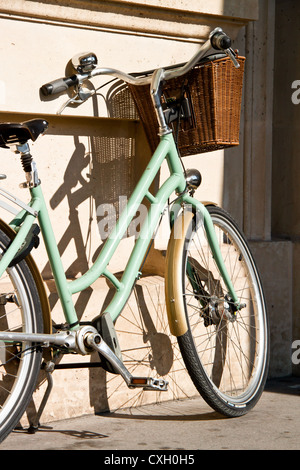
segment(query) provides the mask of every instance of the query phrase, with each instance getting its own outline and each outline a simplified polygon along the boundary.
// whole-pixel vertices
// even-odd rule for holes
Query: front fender
[[[185,334],[188,328],[186,318],[185,308],[183,300],[183,290],[182,281],[183,261],[182,256],[184,249],[184,244],[189,226],[194,216],[193,210],[191,211],[182,211],[179,215],[174,211],[175,216],[171,224],[172,228],[167,250],[166,258],[165,281],[165,289],[166,307],[169,325],[171,334],[177,337]],[[217,207],[217,204],[211,201],[204,201],[201,203],[205,206],[213,205]]]
[[[171,335],[180,336],[186,333],[188,328],[187,324],[184,304],[183,300],[182,271],[182,259],[183,247],[185,240],[185,235],[194,216],[193,212],[185,211],[177,217],[173,225],[167,250],[166,259],[165,289],[166,307]]]

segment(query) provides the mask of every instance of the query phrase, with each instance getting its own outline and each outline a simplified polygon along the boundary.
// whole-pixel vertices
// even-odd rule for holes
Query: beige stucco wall
[[[230,211],[252,240],[262,274],[271,315],[272,341],[276,350],[271,359],[271,375],[284,375],[291,372],[290,349],[292,325],[291,246],[289,242],[273,243],[271,233],[271,155],[267,151],[271,136],[273,87],[268,85],[272,76],[272,66],[275,12],[271,2],[262,0],[174,1],[151,0],[94,2],[82,1],[54,2],[18,1],[0,1],[0,23],[1,29],[0,120],[23,120],[36,116],[44,116],[50,122],[49,131],[32,146],[61,254],[69,278],[76,277],[90,266],[102,242],[99,236],[97,210],[101,203],[113,203],[118,212],[119,197],[130,194],[150,155],[141,125],[136,121],[106,119],[105,88],[96,102],[91,100],[78,108],[67,107],[60,117],[55,114],[69,97],[63,94],[55,99],[43,99],[39,93],[40,86],[48,81],[65,75],[68,62],[75,53],[91,50],[97,53],[99,64],[130,72],[151,69],[159,66],[188,60],[212,27],[220,25],[232,36],[241,53],[247,55],[240,148],[185,158],[185,167],[196,167],[202,172],[203,182],[197,193],[200,200],[213,200]],[[115,384],[115,378],[98,369],[74,369],[54,372],[54,388],[43,417],[45,421],[78,415],[128,403],[130,393],[124,384]],[[160,274],[161,263],[154,262],[155,269],[142,280],[124,311],[125,317],[140,309],[142,304],[153,319],[157,332],[163,332],[164,351],[171,353],[170,344],[176,353],[169,365],[170,374],[182,387],[180,394],[191,393],[189,378],[179,376],[178,352],[164,325],[157,326],[157,317],[164,311],[163,280]],[[97,315],[110,295],[109,285],[100,279],[93,287],[76,298],[76,306],[80,319],[87,320]],[[23,178],[17,156],[8,151],[0,150],[1,172],[9,176],[1,185],[22,199],[26,198],[25,192],[16,186]],[[63,320],[42,245],[35,257],[47,283],[54,322]],[[123,240],[109,268],[114,272],[122,271],[134,240],[130,237]],[[167,237],[164,223],[155,242],[156,249],[165,250]],[[114,142],[114,150],[103,155],[103,143]],[[45,387],[44,382],[34,399],[35,407],[39,403]],[[173,386],[167,400],[179,396]],[[274,272],[281,289],[273,290]],[[287,313],[285,321],[278,322],[283,308]],[[164,166],[159,176],[161,181],[166,177],[167,170]],[[278,255],[282,269],[272,267]],[[75,393],[69,398],[70,386],[75,384]],[[11,217],[1,210],[1,215],[7,222]],[[94,86],[104,83],[99,77]],[[146,400],[155,400],[150,393]]]

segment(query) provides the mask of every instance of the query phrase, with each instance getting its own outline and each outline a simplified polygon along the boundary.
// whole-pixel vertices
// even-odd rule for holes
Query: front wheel
[[[247,242],[235,223],[225,211],[213,206],[206,207],[210,214],[224,261],[242,309],[236,311],[230,298],[213,256],[204,228],[203,222],[192,219],[184,235],[185,239],[177,267],[181,275],[183,302],[187,325],[187,331],[177,338],[184,362],[197,390],[212,408],[228,417],[240,416],[248,412],[257,402],[263,390],[267,375],[269,355],[268,350],[268,324],[263,292],[258,272]]]

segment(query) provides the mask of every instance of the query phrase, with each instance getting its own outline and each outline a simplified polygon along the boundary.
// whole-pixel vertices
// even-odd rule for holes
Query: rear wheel
[[[218,269],[209,245],[202,222],[196,224],[193,217],[186,234],[181,257],[181,264],[178,268],[182,273],[183,300],[188,329],[185,334],[178,337],[179,346],[188,371],[198,391],[212,408],[229,417],[244,415],[255,405],[262,393],[267,375],[268,365],[268,326],[264,296],[259,276],[247,242],[235,223],[225,211],[216,207],[208,207],[226,267],[242,308],[236,312],[228,296],[226,287]]]
[[[42,352],[31,342],[8,342],[0,341],[0,443],[11,432],[18,423],[26,409],[34,391],[40,368]],[[32,333],[43,332],[42,310],[36,285],[27,264],[24,259],[19,264],[7,269],[0,280],[0,331],[11,332],[21,332]],[[4,253],[11,240],[0,230],[0,253]]]

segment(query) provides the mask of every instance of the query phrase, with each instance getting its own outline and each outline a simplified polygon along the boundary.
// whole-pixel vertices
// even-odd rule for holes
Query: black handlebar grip
[[[78,79],[76,75],[72,75],[74,76],[57,79],[44,85],[40,88],[41,93],[45,96],[54,95],[66,90],[70,87],[74,86],[78,83]]]
[[[216,32],[211,38],[211,43],[212,47],[218,50],[225,50],[230,48],[231,46],[231,40],[229,36],[228,36],[223,32]]]

